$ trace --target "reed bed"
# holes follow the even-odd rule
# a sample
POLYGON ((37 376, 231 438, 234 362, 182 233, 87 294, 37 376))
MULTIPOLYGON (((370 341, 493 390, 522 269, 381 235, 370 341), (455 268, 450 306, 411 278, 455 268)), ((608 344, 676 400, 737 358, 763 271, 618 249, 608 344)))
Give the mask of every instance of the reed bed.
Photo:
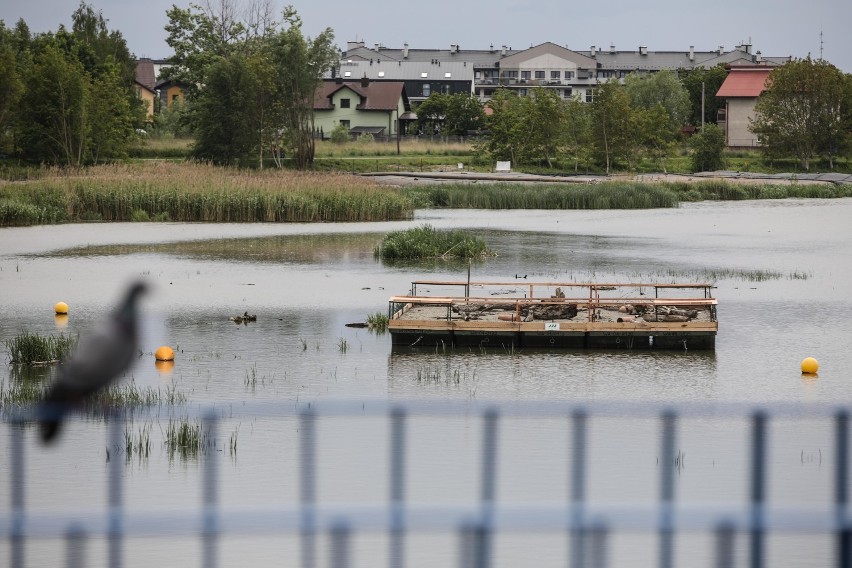
POLYGON ((479 238, 463 231, 440 231, 427 224, 420 227, 388 233, 381 242, 374 250, 374 257, 386 260, 409 260, 435 258, 480 258, 494 254, 487 247, 485 242, 479 238))
POLYGON ((293 222, 378 221, 408 219, 413 215, 412 203, 397 190, 377 184, 371 180, 346 174, 299 172, 284 170, 253 171, 216 167, 204 164, 156 162, 143 164, 124 164, 100 166, 72 172, 52 168, 39 179, 23 183, 0 182, 0 226, 33 224, 90 218, 108 221, 128 221, 145 213, 151 219, 192 222, 293 222))
POLYGON ((194 458, 213 446, 213 441, 201 423, 197 421, 181 420, 170 420, 163 434, 165 444, 170 460, 177 454, 183 459, 194 458))
POLYGON ((678 207, 679 201, 677 195, 663 184, 624 182, 610 182, 595 185, 567 184, 546 184, 538 185, 518 183, 450 184, 424 187, 417 186, 406 189, 406 193, 418 207, 471 208, 482 209, 637 209, 678 207))
POLYGON ((396 141, 389 142, 361 141, 357 140, 340 144, 325 140, 316 142, 316 157, 352 157, 375 156, 394 156, 401 155, 405 157, 418 156, 467 156, 474 153, 472 144, 459 142, 445 142, 430 140, 407 139, 400 141, 398 153, 396 141))
MULTIPOLYGON (((187 395, 173 386, 163 390, 150 387, 140 388, 132 381, 125 384, 115 384, 102 391, 89 400, 87 410, 92 414, 99 414, 107 407, 135 408, 134 407, 166 405, 181 405, 187 402, 187 395)), ((11 380, 8 385, 0 382, 0 408, 7 406, 22 406, 34 404, 42 400, 51 383, 45 380, 11 380)))
POLYGON ((66 357, 71 350, 75 347, 77 342, 76 338, 68 337, 63 334, 56 336, 45 336, 34 333, 25 332, 5 341, 5 344, 10 356, 10 363, 17 365, 41 365, 57 363, 66 357))

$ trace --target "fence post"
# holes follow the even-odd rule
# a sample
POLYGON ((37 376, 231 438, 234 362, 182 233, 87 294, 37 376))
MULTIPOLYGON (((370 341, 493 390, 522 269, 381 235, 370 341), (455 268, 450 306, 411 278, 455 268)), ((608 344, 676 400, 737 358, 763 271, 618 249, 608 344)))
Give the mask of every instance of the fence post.
POLYGON ((335 523, 330 530, 330 564, 331 568, 349 568, 350 564, 349 555, 350 528, 344 519, 335 523))
POLYGON ((734 553, 735 531, 734 526, 728 522, 723 522, 718 525, 715 532, 716 536, 716 559, 715 568, 734 568, 734 553))
POLYGON ((751 479, 751 493, 750 491, 752 510, 751 514, 750 547, 750 564, 752 568, 761 568, 763 564, 765 483, 766 437, 766 425, 767 417, 765 411, 759 410, 752 415, 752 456, 751 479))
POLYGON ((122 433, 122 427, 124 423, 124 415, 119 409, 112 409, 109 414, 108 434, 109 446, 112 455, 109 468, 108 503, 108 516, 109 520, 108 527, 108 560, 110 568, 120 568, 123 563, 122 551, 123 541, 123 486, 122 473, 123 465, 117 454, 121 447, 122 433))
POLYGON ((316 497, 315 484, 315 413, 309 404, 307 409, 301 410, 300 415, 300 492, 301 516, 301 562, 302 568, 314 568, 316 559, 315 542, 315 501, 316 497))
POLYGON ((21 420, 15 419, 10 426, 11 462, 10 482, 12 517, 10 557, 10 564, 12 568, 23 568, 25 563, 24 547, 25 503, 25 485, 24 466, 25 458, 23 438, 24 434, 24 425, 21 420))
POLYGON ((483 415, 483 430, 481 502, 482 511, 479 529, 475 531, 477 543, 475 547, 476 557, 474 565, 479 568, 488 568, 491 564, 491 547, 493 516, 493 511, 496 489, 497 445, 497 435, 498 411, 494 408, 488 408, 483 415))
POLYGON ((404 408, 398 407, 393 409, 391 413, 390 478, 390 524, 391 528, 390 541, 390 552, 389 563, 391 568, 403 568, 404 564, 405 536, 405 514, 404 510, 405 494, 405 454, 406 414, 404 408))
POLYGON ((207 436, 206 444, 208 452, 204 458, 205 462, 203 473, 203 530, 203 567, 208 568, 215 568, 218 564, 218 552, 217 548, 219 532, 218 523, 218 456, 215 446, 217 426, 217 421, 215 412, 211 411, 205 414, 203 421, 203 430, 207 436))
POLYGON ((85 556, 86 534, 84 529, 78 524, 72 524, 69 528, 66 534, 66 566, 69 568, 82 568, 86 567, 85 556))
POLYGON ((660 568, 669 568, 673 567, 673 542, 674 538, 673 521, 674 480, 675 462, 674 452, 675 444, 676 415, 674 411, 666 410, 662 416, 661 480, 660 493, 661 504, 660 529, 660 568))
POLYGON ((850 547, 852 536, 848 523, 848 486, 849 464, 849 416, 847 410, 839 410, 835 416, 836 456, 835 473, 835 490, 837 537, 837 566, 841 568, 850 568, 852 564, 852 551, 850 547))
POLYGON ((571 488, 570 493, 571 497, 572 513, 570 535, 570 567, 575 568, 582 568, 585 564, 585 533, 584 527, 585 475, 586 447, 586 426, 587 416, 584 410, 580 409, 574 411, 571 419, 572 423, 572 441, 571 488))

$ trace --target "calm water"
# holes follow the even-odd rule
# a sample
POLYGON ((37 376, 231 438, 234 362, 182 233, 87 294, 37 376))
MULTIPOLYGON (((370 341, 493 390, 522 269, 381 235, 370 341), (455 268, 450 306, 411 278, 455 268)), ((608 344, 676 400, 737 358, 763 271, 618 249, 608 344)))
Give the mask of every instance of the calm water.
MULTIPOLYGON (((846 288, 852 277, 852 199, 689 204, 677 210, 532 212, 424 211, 413 222, 323 225, 90 224, 0 230, 0 341, 22 332, 86 334, 110 308, 129 279, 146 278, 155 289, 144 303, 144 353, 131 372, 138 386, 175 387, 194 403, 274 399, 285 405, 321 397, 796 402, 848 402, 852 311, 846 288), (373 259, 372 250, 385 232, 428 222, 438 228, 465 228, 480 234, 499 255, 473 266, 473 279, 514 281, 515 274, 538 280, 595 281, 717 281, 720 326, 715 353, 518 352, 390 352, 390 337, 344 326, 386 309, 388 295, 407 292, 411 279, 466 279, 467 265, 388 266, 373 259), (171 374, 159 374, 150 353, 163 344, 177 346, 178 356, 171 374), (821 362, 819 378, 803 379, 798 364, 807 355, 821 362), (51 307, 61 299, 72 307, 67 322, 55 321, 51 307), (258 316, 256 323, 237 326, 227 318, 247 311, 258 316)), ((223 423, 223 434, 239 433, 237 458, 222 453, 223 504, 245 506, 293 503, 298 499, 295 425, 287 420, 223 423)), ((44 449, 28 437, 28 505, 33 508, 97 507, 105 501, 105 428, 95 420, 73 422, 56 448, 44 449)), ((410 431, 409 500, 419 502, 475 503, 479 422, 461 419, 415 421, 410 431)), ((385 420, 337 420, 320 424, 320 500, 383 503, 387 495, 385 466, 387 439, 385 420)), ((591 499, 602 502, 653 502, 657 497, 658 425, 645 421, 611 420, 593 424, 591 499)), ((501 428, 500 498, 512 502, 565 501, 567 429, 561 421, 518 421, 501 428)), ((679 497, 692 502, 742 501, 746 496, 747 430, 743 423, 684 422, 677 444, 689 456, 678 478, 679 497)), ((826 423, 774 425, 770 498, 789 503, 825 503, 830 499, 831 447, 826 423)), ((127 504, 142 509, 196 504, 200 498, 198 462, 168 461, 157 423, 152 428, 153 457, 126 467, 127 504)), ((499 565, 564 566, 564 539, 529 536, 499 540, 499 565)), ((230 539, 222 551, 225 565, 271 565, 299 558, 290 539, 230 539)), ((806 536, 773 540, 773 558, 794 567, 829 559, 825 539, 806 536)), ((128 565, 196 559, 199 548, 178 541, 129 547, 128 565)), ((412 566, 453 565, 456 540, 446 534, 419 538, 412 566)), ((644 566, 655 555, 655 540, 628 535, 617 539, 609 561, 621 566, 644 566)), ((357 538, 353 552, 357 566, 374 566, 387 549, 382 538, 357 538)), ((710 544, 704 538, 679 539, 679 560, 696 560, 710 544)), ((34 567, 63 554, 63 544, 28 549, 34 567)), ((101 561, 98 545, 91 546, 89 564, 101 561)), ((0 508, 8 510, 9 491, 0 490, 0 508)), ((3 366, 0 379, 15 380, 3 366)), ((8 479, 5 459, 0 480, 8 479)))

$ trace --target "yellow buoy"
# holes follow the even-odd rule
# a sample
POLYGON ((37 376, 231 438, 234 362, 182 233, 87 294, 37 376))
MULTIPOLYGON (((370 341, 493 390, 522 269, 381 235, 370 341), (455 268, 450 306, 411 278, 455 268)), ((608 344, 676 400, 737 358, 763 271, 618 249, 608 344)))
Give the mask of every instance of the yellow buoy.
POLYGON ((815 358, 811 357, 806 357, 801 363, 801 369, 803 374, 816 374, 818 370, 819 366, 818 362, 815 358))
POLYGON ((161 361, 174 361, 174 353, 173 349, 167 346, 161 346, 156 350, 155 355, 156 360, 161 361))
POLYGON ((69 314, 68 313, 69 308, 67 303, 63 302, 60 302, 56 303, 54 308, 56 314, 65 315, 69 314))

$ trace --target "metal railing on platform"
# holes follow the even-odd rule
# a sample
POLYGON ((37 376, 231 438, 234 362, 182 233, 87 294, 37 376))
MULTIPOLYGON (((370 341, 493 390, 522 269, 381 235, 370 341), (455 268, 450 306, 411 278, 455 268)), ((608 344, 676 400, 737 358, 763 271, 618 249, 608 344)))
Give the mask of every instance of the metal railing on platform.
MULTIPOLYGON (((312 568, 318 565, 318 535, 328 535, 330 566, 351 566, 351 538, 365 531, 382 532, 389 537, 388 566, 395 568, 406 565, 408 536, 423 531, 455 532, 459 539, 458 566, 484 568, 494 565, 494 541, 498 533, 545 531, 561 533, 567 537, 566 563, 573 568, 607 566, 607 541, 614 532, 640 529, 657 535, 658 567, 674 567, 674 543, 680 531, 703 531, 714 535, 715 567, 734 566, 734 535, 747 535, 749 567, 766 566, 766 539, 770 533, 799 532, 832 535, 834 566, 850 567, 849 466, 849 406, 770 404, 765 405, 731 404, 576 403, 543 401, 493 402, 466 401, 384 400, 346 401, 328 399, 286 406, 279 402, 220 404, 186 410, 202 419, 205 430, 215 440, 218 422, 237 417, 293 419, 298 428, 299 499, 292 507, 225 509, 220 505, 220 480, 216 459, 202 459, 202 504, 197 510, 169 511, 167 515, 126 510, 122 476, 123 460, 113 459, 109 465, 108 505, 105 511, 37 512, 27 510, 24 435, 32 413, 7 413, 3 416, 9 437, 9 470, 10 510, 0 513, 0 530, 9 542, 9 567, 25 567, 25 544, 31 539, 64 538, 68 543, 67 566, 85 565, 80 551, 89 537, 108 539, 108 566, 122 566, 125 540, 140 537, 183 535, 200 539, 202 567, 219 566, 221 539, 228 535, 299 535, 301 567, 312 568), (660 467, 658 502, 645 506, 598 505, 588 502, 589 468, 589 420, 624 418, 659 419, 661 464, 670 464, 675 460, 679 422, 685 418, 746 419, 750 425, 749 443, 748 504, 745 509, 677 503, 674 467, 660 467), (478 498, 474 506, 417 505, 406 502, 410 418, 419 417, 472 417, 481 421, 478 498), (388 504, 379 505, 320 504, 317 498, 317 421, 337 417, 388 417, 388 504), (564 418, 569 437, 568 501, 561 504, 522 505, 501 503, 498 498, 498 452, 502 420, 509 418, 538 419, 564 418), (786 420, 822 420, 832 422, 834 460, 833 503, 822 510, 792 506, 767 508, 768 459, 768 424, 777 417, 786 420)), ((124 413, 116 410, 108 420, 109 443, 119 445, 124 434, 124 413)))

